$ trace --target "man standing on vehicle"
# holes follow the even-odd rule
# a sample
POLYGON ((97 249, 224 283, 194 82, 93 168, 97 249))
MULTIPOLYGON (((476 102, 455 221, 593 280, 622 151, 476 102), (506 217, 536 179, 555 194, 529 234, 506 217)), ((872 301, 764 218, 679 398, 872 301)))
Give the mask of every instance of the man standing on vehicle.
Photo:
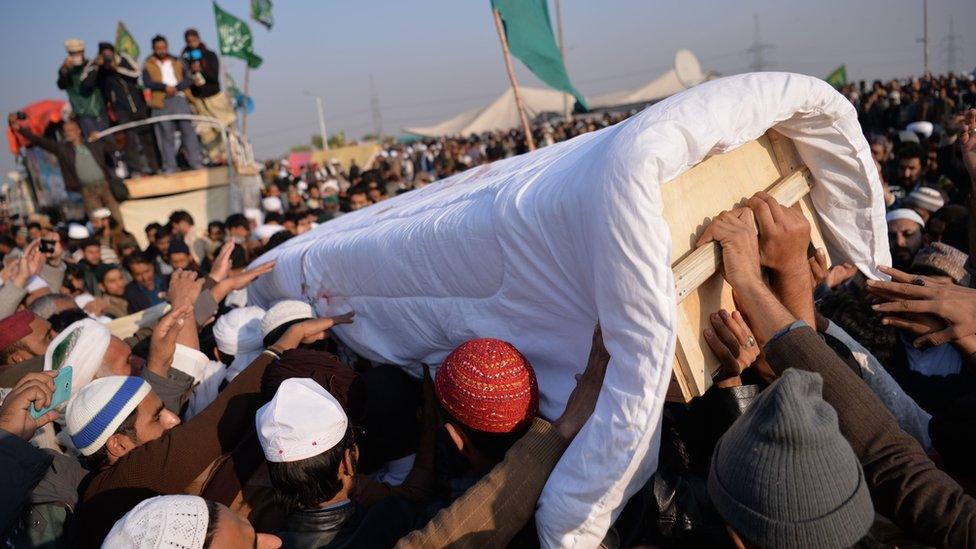
MULTIPOLYGON (((186 30, 184 35, 186 44, 181 55, 189 70, 191 79, 190 98, 191 106, 196 114, 215 118, 225 126, 232 127, 236 120, 236 116, 225 93, 222 92, 220 84, 220 60, 216 53, 208 49, 201 40, 197 29, 190 28, 186 30)), ((216 163, 226 159, 220 131, 212 125, 201 124, 198 129, 201 142, 209 158, 216 163)))
MULTIPOLYGON (((152 91, 150 103, 153 116, 174 115, 191 115, 185 92, 192 85, 181 61, 169 54, 167 41, 162 35, 156 35, 152 40, 153 54, 146 59, 143 71, 143 81, 145 86, 152 91)), ((194 169, 202 168, 200 144, 192 122, 188 120, 167 120, 156 124, 156 133, 165 174, 177 171, 177 150, 175 146, 175 131, 179 129, 181 142, 186 154, 188 164, 194 169)))
POLYGON ((58 88, 66 91, 75 119, 85 136, 106 129, 108 125, 104 101, 101 93, 98 88, 96 78, 97 67, 84 56, 85 45, 82 40, 72 38, 64 41, 68 55, 59 69, 57 83, 58 88))

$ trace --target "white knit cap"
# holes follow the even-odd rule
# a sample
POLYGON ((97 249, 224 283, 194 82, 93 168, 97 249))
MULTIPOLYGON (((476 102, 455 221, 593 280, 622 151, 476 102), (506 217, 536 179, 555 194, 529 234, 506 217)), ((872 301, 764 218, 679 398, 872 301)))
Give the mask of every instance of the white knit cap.
POLYGON ((111 211, 107 208, 103 207, 95 210, 90 214, 93 219, 106 219, 112 216, 111 211))
POLYGON ((282 212, 283 208, 281 200, 279 197, 265 197, 262 201, 262 205, 265 211, 272 212, 282 212))
POLYGON ((50 287, 46 280, 41 277, 37 275, 32 275, 28 280, 25 289, 28 293, 32 293, 39 290, 50 287))
POLYGON ((74 240, 81 240, 86 239, 90 237, 90 233, 88 229, 84 226, 80 224, 76 223, 70 223, 68 229, 68 238, 74 240))
POLYGON ((130 376, 110 376, 93 381, 84 387, 69 401, 66 411, 66 423, 68 432, 75 447, 84 455, 91 455, 101 448, 125 420, 151 391, 149 384, 141 378, 130 376))
POLYGON ((930 212, 934 212, 940 209, 945 205, 945 201, 941 193, 936 189, 929 187, 921 187, 910 193, 906 199, 906 203, 910 204, 911 206, 920 208, 930 212))
POLYGON ((906 130, 918 134, 927 139, 934 133, 934 126, 931 122, 925 121, 917 121, 911 123, 906 126, 906 130))
POLYGON ((261 210, 257 208, 244 208, 243 214, 246 219, 255 221, 259 225, 263 222, 264 216, 261 210))
POLYGON ((335 179, 327 179, 322 185, 322 190, 330 189, 337 193, 340 191, 339 182, 335 179))
POLYGON ((249 306, 232 310, 218 318, 213 327, 213 333, 217 347, 221 353, 235 356, 240 352, 263 350, 262 320, 267 312, 263 308, 256 306, 249 306))
POLYGON ((269 462, 294 462, 318 455, 334 448, 344 437, 348 426, 348 420, 341 406, 331 394, 311 378, 290 378, 281 383, 273 399, 258 410, 255 419, 258 437, 266 458, 269 462))
POLYGON ((274 304, 266 313, 262 321, 262 337, 265 337, 278 327, 288 322, 295 320, 305 320, 315 318, 316 316, 312 308, 308 303, 297 300, 283 300, 274 304))
POLYGON ((275 224, 264 224, 256 227, 254 231, 254 235, 258 240, 265 241, 271 238, 276 233, 286 230, 283 226, 275 224))
POLYGON ((49 345, 45 353, 44 371, 57 370, 64 366, 71 365, 73 370, 71 394, 74 398, 82 388, 91 383, 103 363, 111 338, 111 332, 107 327, 92 319, 83 319, 72 324, 62 331, 49 345))
POLYGON ((180 495, 166 495, 153 497, 141 502, 115 523, 102 545, 106 549, 173 549, 203 549, 209 524, 209 512, 206 500, 198 496, 180 495))
POLYGON ((901 208, 890 211, 886 215, 886 222, 889 223, 896 220, 903 219, 912 221, 924 228, 925 222, 919 214, 913 210, 906 208, 901 208))

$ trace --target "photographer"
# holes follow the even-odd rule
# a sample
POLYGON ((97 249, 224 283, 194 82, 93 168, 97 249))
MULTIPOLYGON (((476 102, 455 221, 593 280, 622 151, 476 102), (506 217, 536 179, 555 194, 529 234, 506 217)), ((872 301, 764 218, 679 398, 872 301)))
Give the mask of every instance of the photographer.
MULTIPOLYGON (((190 90, 192 94, 190 100, 192 109, 196 114, 213 117, 226 126, 232 126, 237 119, 226 94, 222 93, 220 85, 220 58, 202 42, 197 29, 189 28, 184 35, 186 44, 181 55, 189 70, 191 82, 190 90)), ((209 158, 215 162, 220 162, 224 157, 220 132, 215 127, 208 125, 201 125, 198 129, 201 142, 209 158)))
MULTIPOLYGON (((93 62, 97 69, 97 82, 103 96, 112 108, 117 125, 147 119, 148 109, 141 89, 138 84, 139 72, 138 63, 126 54, 116 52, 112 44, 103 41, 99 45, 99 54, 93 62)), ((125 131, 126 139, 125 161, 131 173, 138 169, 147 174, 158 172, 160 168, 152 126, 142 126, 125 131), (140 144, 144 160, 140 156, 140 144)))
POLYGON ((72 111, 81 130, 86 137, 98 131, 106 129, 108 125, 104 100, 96 82, 96 68, 92 62, 84 57, 85 45, 82 40, 72 38, 65 40, 64 44, 68 54, 59 69, 57 83, 57 87, 67 92, 72 111))

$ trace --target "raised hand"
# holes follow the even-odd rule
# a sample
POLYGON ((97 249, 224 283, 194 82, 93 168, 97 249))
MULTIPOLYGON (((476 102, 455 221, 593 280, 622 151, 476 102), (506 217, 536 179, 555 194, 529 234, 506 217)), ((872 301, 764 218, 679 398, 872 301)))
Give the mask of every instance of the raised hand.
POLYGON ((57 419, 59 414, 55 411, 48 412, 36 420, 31 416, 29 410, 33 406, 39 410, 50 405, 54 389, 54 379, 58 373, 56 370, 26 374, 15 386, 5 399, 0 407, 0 429, 28 441, 35 434, 36 430, 57 419))
POLYGON ((582 374, 577 376, 577 383, 567 402, 566 408, 561 416, 553 422, 553 427, 565 441, 571 441, 582 428, 595 409, 605 376, 608 364, 611 357, 604 345, 601 328, 598 323, 593 334, 591 348, 586 368, 582 374))
POLYGON ((762 283, 759 245, 752 211, 748 208, 738 208, 720 213, 707 227, 697 242, 697 247, 713 241, 718 243, 722 248, 723 270, 725 278, 733 288, 742 288, 755 283, 762 283))
POLYGON ((150 348, 147 363, 147 368, 154 373, 162 377, 166 377, 172 364, 178 335, 186 321, 192 318, 193 310, 192 305, 184 304, 174 308, 157 323, 153 330, 150 343, 150 348))
POLYGON ((976 184, 976 109, 970 109, 965 112, 960 135, 958 140, 960 145, 963 161, 973 183, 976 184))
POLYGON ((760 347, 750 328, 738 311, 730 313, 723 309, 711 315, 709 319, 712 327, 704 330, 703 335, 709 347, 720 363, 720 368, 713 374, 713 381, 721 387, 735 386, 739 384, 738 378, 744 370, 748 368, 760 357, 760 347))
POLYGON ((762 265, 767 268, 775 275, 801 276, 806 274, 808 267, 806 255, 810 240, 810 225, 802 213, 796 209, 783 207, 773 196, 765 192, 757 192, 747 203, 754 215, 759 235, 759 246, 762 265))
POLYGON ((231 256, 235 246, 234 241, 228 241, 223 245, 214 261, 213 266, 208 276, 216 282, 220 282, 226 278, 231 268, 231 256))
POLYGON ((288 329, 274 345, 283 351, 297 348, 301 344, 310 344, 327 338, 326 331, 339 324, 348 324, 354 321, 355 311, 340 315, 307 320, 293 325, 288 329))
POLYGON ((874 305, 873 309, 886 315, 882 321, 897 327, 903 327, 917 333, 921 332, 922 328, 915 326, 909 327, 908 323, 925 324, 931 328, 912 343, 917 347, 936 345, 958 340, 976 334, 976 290, 952 284, 929 284, 923 278, 917 277, 913 283, 871 280, 867 282, 867 291, 886 302, 874 305), (931 319, 918 317, 917 315, 933 315, 945 323, 945 327, 934 331, 937 324, 931 319))
POLYGON ((229 276, 216 284, 211 290, 215 300, 219 303, 232 291, 243 289, 259 277, 267 273, 272 271, 275 265, 276 261, 269 261, 234 276, 229 276))
POLYGON ((178 270, 171 275, 167 293, 167 299, 174 308, 178 308, 184 305, 188 305, 192 306, 201 292, 204 281, 203 279, 198 279, 197 273, 192 271, 178 270))

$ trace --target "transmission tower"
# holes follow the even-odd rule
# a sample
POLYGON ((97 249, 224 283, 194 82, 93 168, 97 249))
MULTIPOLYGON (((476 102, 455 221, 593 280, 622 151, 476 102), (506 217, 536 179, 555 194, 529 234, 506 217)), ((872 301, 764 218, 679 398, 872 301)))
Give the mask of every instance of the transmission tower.
POLYGON ((949 24, 949 32, 945 39, 946 43, 946 58, 947 70, 950 72, 955 72, 958 67, 957 63, 958 59, 959 45, 958 40, 962 37, 959 35, 954 33, 954 28, 953 19, 950 15, 949 24))
POLYGON ((764 52, 775 47, 771 44, 763 43, 761 39, 759 17, 758 13, 754 13, 754 39, 752 45, 745 52, 753 56, 753 60, 749 67, 751 71, 756 72, 761 71, 770 66, 764 57, 764 52))
POLYGON ((374 130, 378 141, 382 142, 382 117, 379 98, 372 73, 370 73, 369 76, 370 98, 370 107, 371 107, 374 130))

